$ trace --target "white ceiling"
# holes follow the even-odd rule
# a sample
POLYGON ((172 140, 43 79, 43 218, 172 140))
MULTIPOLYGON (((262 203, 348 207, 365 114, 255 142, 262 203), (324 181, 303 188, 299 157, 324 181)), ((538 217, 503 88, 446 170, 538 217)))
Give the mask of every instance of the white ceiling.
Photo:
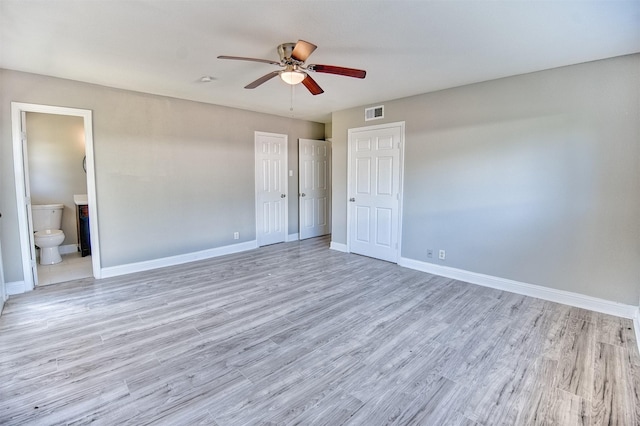
POLYGON ((514 1, 356 1, 264 0, 260 1, 150 0, 0 0, 0 67, 162 95, 323 122, 328 122, 332 111, 473 83, 588 61, 640 52, 640 1, 514 1), (251 91, 242 87, 259 77, 278 68, 267 64, 215 59, 221 54, 278 60, 276 45, 302 38, 319 46, 307 62, 365 69, 368 73, 364 80, 318 73, 312 75, 326 93, 312 97, 301 84, 294 88, 291 113, 292 90, 277 78, 251 91), (209 74, 215 80, 204 84, 198 79, 209 74))

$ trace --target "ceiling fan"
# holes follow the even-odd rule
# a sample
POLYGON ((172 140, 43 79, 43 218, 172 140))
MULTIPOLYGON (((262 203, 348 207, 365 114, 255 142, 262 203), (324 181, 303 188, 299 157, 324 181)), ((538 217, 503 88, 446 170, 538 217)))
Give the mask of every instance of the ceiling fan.
POLYGON ((366 71, 362 70, 337 66, 313 64, 305 65, 305 62, 318 46, 300 39, 297 43, 284 43, 278 46, 277 50, 280 58, 279 62, 270 60, 244 57, 220 55, 217 59, 225 59, 249 61, 265 63, 283 67, 283 69, 277 71, 273 71, 248 84, 244 89, 253 89, 277 76, 290 85, 295 85, 301 83, 308 89, 311 94, 316 95, 325 92, 307 72, 313 72, 333 74, 363 79, 366 75, 366 71))

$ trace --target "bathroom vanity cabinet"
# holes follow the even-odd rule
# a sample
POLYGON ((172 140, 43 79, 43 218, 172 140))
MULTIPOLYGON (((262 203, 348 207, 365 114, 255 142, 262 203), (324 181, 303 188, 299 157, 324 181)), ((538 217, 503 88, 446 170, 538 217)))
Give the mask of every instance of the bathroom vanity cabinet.
POLYGON ((89 210, 86 195, 82 196, 74 195, 74 199, 76 206, 76 218, 77 226, 78 244, 81 255, 83 257, 91 255, 90 234, 89 227, 89 210))

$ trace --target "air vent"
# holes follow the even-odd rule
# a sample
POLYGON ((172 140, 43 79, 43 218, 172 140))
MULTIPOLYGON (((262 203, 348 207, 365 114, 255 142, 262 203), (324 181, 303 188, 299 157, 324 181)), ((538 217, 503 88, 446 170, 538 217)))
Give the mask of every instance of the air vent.
POLYGON ((384 106, 375 106, 377 107, 366 108, 365 111, 365 121, 367 121, 379 119, 384 118, 384 106))

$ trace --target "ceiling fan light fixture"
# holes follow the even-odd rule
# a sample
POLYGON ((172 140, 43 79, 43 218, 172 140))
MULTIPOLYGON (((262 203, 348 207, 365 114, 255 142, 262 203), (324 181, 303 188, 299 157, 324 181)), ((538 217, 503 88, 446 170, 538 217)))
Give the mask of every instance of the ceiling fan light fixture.
POLYGON ((295 85, 299 84, 306 78, 306 74, 304 72, 296 70, 285 70, 280 73, 280 78, 286 83, 290 85, 295 85))
POLYGON ((300 39, 297 43, 286 43, 280 44, 277 49, 279 56, 279 62, 263 59, 247 57, 220 55, 217 59, 225 59, 266 63, 280 67, 280 70, 270 72, 245 86, 245 89, 254 89, 272 79, 278 76, 288 85, 293 86, 302 83, 309 92, 313 95, 318 95, 325 92, 312 77, 309 71, 319 73, 332 74, 349 77, 363 79, 366 75, 366 71, 358 69, 330 65, 312 64, 305 65, 306 61, 318 46, 300 39))

